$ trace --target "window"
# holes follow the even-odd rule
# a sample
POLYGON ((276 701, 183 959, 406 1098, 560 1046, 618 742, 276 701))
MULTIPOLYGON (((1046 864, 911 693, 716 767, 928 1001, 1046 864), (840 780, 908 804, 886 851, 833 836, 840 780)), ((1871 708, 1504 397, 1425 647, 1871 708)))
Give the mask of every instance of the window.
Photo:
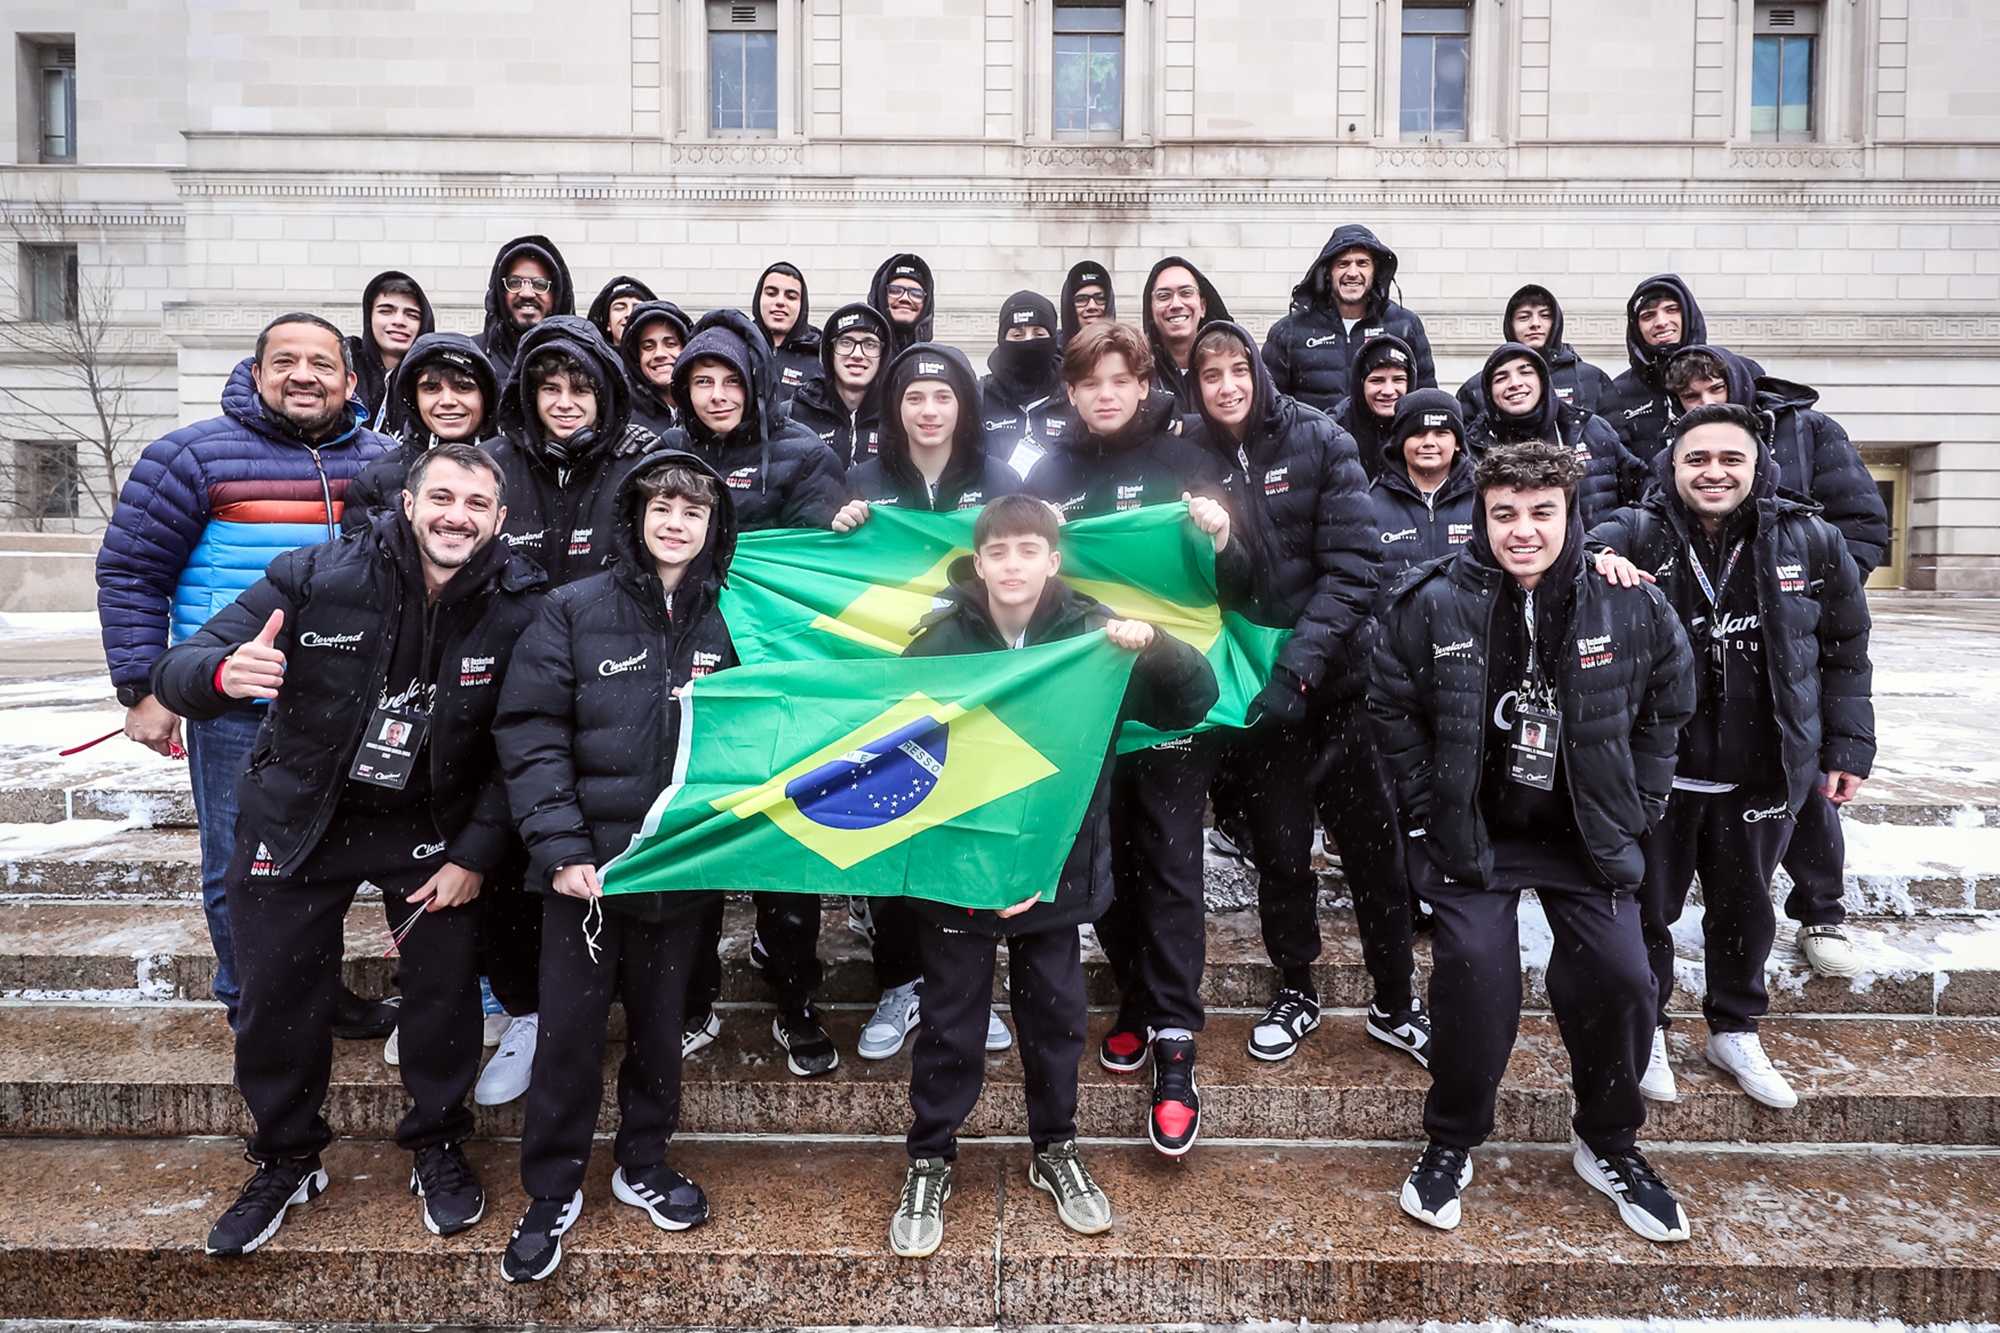
POLYGON ((16 445, 18 517, 30 520, 79 517, 80 492, 77 445, 72 442, 24 442, 16 445))
POLYGON ((1058 137, 1122 137, 1124 9, 1119 5, 1058 4, 1054 10, 1054 129, 1058 137))
POLYGON ((76 161, 76 92, 75 45, 71 44, 44 44, 36 48, 35 88, 37 97, 40 140, 39 159, 42 163, 66 163, 76 161))
POLYGON ((21 266, 22 317, 36 323, 68 323, 77 320, 79 287, 77 249, 72 245, 25 245, 20 246, 21 266))
POLYGON ((1404 137, 1431 139, 1464 139, 1467 127, 1467 85, 1469 14, 1467 6, 1422 6, 1405 4, 1402 22, 1401 98, 1400 127, 1404 137))
POLYGON ((711 132, 718 137, 775 137, 777 129, 777 43, 776 0, 709 0, 707 7, 710 51, 711 132))
POLYGON ((1809 141, 1815 137, 1814 113, 1815 57, 1820 15, 1818 6, 1760 3, 1756 5, 1752 60, 1751 139, 1759 141, 1809 141))

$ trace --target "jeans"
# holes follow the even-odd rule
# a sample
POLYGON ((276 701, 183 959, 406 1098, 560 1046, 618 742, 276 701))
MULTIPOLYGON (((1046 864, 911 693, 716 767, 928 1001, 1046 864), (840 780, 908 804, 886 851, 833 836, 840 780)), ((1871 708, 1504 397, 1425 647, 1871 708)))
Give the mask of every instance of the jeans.
POLYGON ((263 708, 250 712, 229 712, 208 721, 186 720, 186 732, 192 795, 199 826, 203 907, 217 964, 213 988, 214 998, 224 1005, 231 1028, 237 1027, 241 999, 224 883, 235 846, 235 834, 239 811, 237 784, 264 717, 263 708))

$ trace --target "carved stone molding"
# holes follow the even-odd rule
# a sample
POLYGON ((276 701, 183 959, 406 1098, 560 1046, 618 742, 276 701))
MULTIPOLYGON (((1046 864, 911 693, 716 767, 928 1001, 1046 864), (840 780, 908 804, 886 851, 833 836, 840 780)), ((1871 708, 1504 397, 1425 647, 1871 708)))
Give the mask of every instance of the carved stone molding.
POLYGON ((669 160, 675 165, 690 166, 792 168, 804 164, 804 147, 799 144, 782 144, 756 140, 734 140, 702 143, 673 143, 669 160))
POLYGON ((1508 163, 1508 150, 1503 147, 1484 147, 1459 144, 1410 144, 1376 149, 1375 162, 1378 169, 1391 170, 1416 168, 1428 171, 1505 169, 1508 163))
POLYGON ((1025 147, 1020 151, 1022 169, 1073 171, 1086 174, 1139 174, 1154 171, 1159 166, 1157 149, 1144 146, 1079 144, 1055 144, 1025 147))
POLYGON ((1865 165, 1864 151, 1859 148, 1838 148, 1801 144, 1731 148, 1730 164, 1733 168, 1803 170, 1859 170, 1865 165))

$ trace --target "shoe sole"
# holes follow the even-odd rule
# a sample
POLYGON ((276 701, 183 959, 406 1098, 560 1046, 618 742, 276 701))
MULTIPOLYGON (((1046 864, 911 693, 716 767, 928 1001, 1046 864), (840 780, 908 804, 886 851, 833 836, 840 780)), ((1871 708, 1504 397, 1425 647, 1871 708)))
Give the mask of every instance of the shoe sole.
POLYGON ((990 1030, 986 1039, 985 1049, 989 1054, 1009 1049, 1013 1044, 1013 1034, 1005 1028, 1003 1023, 1000 1030, 1005 1033, 1004 1039, 997 1039, 990 1030))
POLYGON ((385 1043, 383 1058, 386 1064, 392 1067, 400 1067, 400 1049, 396 1034, 392 1033, 389 1043, 385 1043))
POLYGON ((1811 971, 1818 976, 1837 979, 1851 979, 1860 975, 1866 971, 1865 963, 1857 958, 1853 963, 1837 969, 1823 966, 1804 948, 1800 946, 1798 953, 1811 971))
POLYGON ((1429 1070, 1428 1054, 1412 1046, 1391 1030, 1377 1027, 1372 1016, 1365 1023, 1365 1030, 1372 1038, 1408 1055, 1424 1069, 1429 1070))
POLYGON ((709 1219, 705 1208, 702 1217, 691 1222, 680 1222, 664 1216, 651 1205, 639 1197, 627 1182, 622 1168, 614 1172, 612 1180, 612 1193, 617 1200, 647 1213, 657 1228, 668 1231, 684 1231, 700 1225, 709 1219))
MULTIPOLYGON (((900 1257, 909 1258, 929 1257, 938 1249, 942 1242, 943 1231, 940 1213, 940 1225, 937 1238, 926 1248, 905 1248, 896 1241, 892 1227, 890 1239, 892 1251, 900 1257)), ((952 1195, 952 1186, 948 1180, 939 1207, 948 1202, 952 1195)))
POLYGON ((1642 1080, 1639 1086, 1640 1095, 1647 1100, 1663 1104, 1677 1104, 1679 1100, 1677 1084, 1663 1090, 1657 1086, 1649 1088, 1642 1080))
POLYGON ((519 1089, 504 1097, 497 1096, 486 1088, 483 1083, 476 1085, 473 1094, 475 1104, 483 1106, 496 1106, 508 1104, 524 1096, 529 1087, 525 1081, 519 1089))
POLYGON ((510 1283, 537 1282, 545 1279, 559 1267, 563 1256, 561 1239, 581 1216, 582 1194, 580 1189, 573 1198, 570 1207, 574 1210, 568 1224, 555 1235, 554 1249, 549 1261, 544 1267, 535 1272, 516 1276, 508 1272, 503 1251, 501 1270, 503 1279, 510 1283))
POLYGON ((1047 1179, 1041 1176, 1036 1165, 1031 1158, 1028 1170, 1028 1177, 1032 1185, 1050 1194, 1054 1201, 1059 1218, 1067 1228, 1080 1235, 1097 1235, 1110 1229, 1115 1219, 1106 1221, 1100 1226, 1086 1226, 1072 1218, 1060 1193, 1047 1179))
POLYGON ((910 1033, 906 1032, 892 1047, 870 1047, 858 1044, 856 1053, 860 1058, 873 1061, 891 1058, 900 1053, 909 1040, 910 1033))
POLYGON ((1753 1100, 1767 1107, 1778 1110, 1790 1110, 1796 1108, 1799 1100, 1794 1090, 1789 1101, 1774 1099, 1755 1090, 1741 1078, 1737 1071, 1717 1059, 1705 1049, 1703 1058, 1712 1066, 1728 1074, 1744 1093, 1753 1100))
POLYGON ((1256 1029, 1251 1029, 1252 1036, 1243 1048, 1249 1052, 1252 1059, 1261 1060, 1268 1064, 1275 1064, 1281 1060, 1288 1060, 1299 1053, 1299 1047, 1305 1044, 1305 1039, 1319 1030, 1319 1020, 1316 1018, 1306 1025, 1306 1030, 1292 1040, 1292 1044, 1281 1051, 1266 1049, 1261 1051, 1257 1049, 1256 1029))
POLYGON ((721 1026, 719 1018, 711 1014, 709 1022, 691 1036, 684 1033, 683 1048, 683 1059, 715 1042, 719 1036, 721 1026))
POLYGON ((1675 1204, 1680 1223, 1676 1230, 1664 1229, 1657 1218, 1627 1201, 1617 1190, 1614 1183, 1598 1169, 1594 1156, 1587 1147, 1579 1144, 1573 1155, 1573 1165, 1578 1175, 1590 1186, 1606 1196, 1616 1205, 1621 1219, 1632 1231, 1646 1239, 1661 1243, 1676 1243, 1691 1239, 1691 1225, 1684 1209, 1676 1200, 1675 1204))
POLYGON ((811 1070, 801 1067, 792 1053, 779 1021, 774 1019, 772 1027, 773 1036, 787 1055, 787 1067, 793 1075, 804 1078, 817 1077, 831 1072, 838 1067, 839 1059, 837 1048, 832 1052, 832 1062, 823 1069, 811 1070))
POLYGON ((233 1250, 220 1250, 204 1246, 207 1255, 221 1257, 235 1257, 252 1253, 275 1235, 285 1220, 290 1208, 316 1199, 328 1189, 329 1179, 323 1167, 303 1178, 293 1193, 278 1210, 270 1223, 262 1232, 240 1247, 233 1250))
MULTIPOLYGON (((1399 1196, 1399 1204, 1406 1213, 1423 1224, 1444 1231, 1455 1230, 1462 1219, 1461 1200, 1453 1199, 1446 1207, 1445 1212, 1436 1214, 1426 1212, 1410 1181, 1406 1179, 1399 1196)), ((1473 1176, 1472 1164, 1469 1157, 1458 1181, 1461 1193, 1470 1183, 1473 1176)))
POLYGON ((1159 1152, 1171 1158, 1178 1158, 1188 1153, 1198 1139, 1201 1120, 1198 1084, 1191 1075, 1190 1080, 1190 1092, 1195 1096, 1194 1117, 1187 1131, 1185 1142, 1177 1146, 1171 1146, 1160 1141, 1156 1115, 1149 1110, 1147 1123, 1149 1140, 1159 1152))
POLYGON ((472 1217, 449 1230, 442 1228, 431 1212, 427 1195, 422 1188, 421 1182, 413 1170, 410 1189, 423 1202, 422 1219, 426 1227, 432 1234, 443 1237, 459 1234, 483 1220, 486 1200, 482 1188, 479 1208, 472 1217))

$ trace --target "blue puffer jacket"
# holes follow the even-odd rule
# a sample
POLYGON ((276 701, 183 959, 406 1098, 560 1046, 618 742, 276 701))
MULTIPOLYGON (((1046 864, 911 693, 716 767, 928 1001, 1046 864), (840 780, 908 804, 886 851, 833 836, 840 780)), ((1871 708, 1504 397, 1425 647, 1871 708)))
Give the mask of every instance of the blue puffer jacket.
POLYGON ((396 445, 395 439, 359 427, 367 409, 357 400, 350 400, 351 423, 345 433, 312 449, 269 417, 251 379, 252 359, 246 358, 232 373, 221 397, 222 415, 173 431, 148 447, 127 477, 96 565, 101 630, 113 684, 145 693, 152 662, 172 643, 185 639, 262 577, 269 562, 284 551, 338 537, 341 504, 347 485, 364 466, 396 445))

